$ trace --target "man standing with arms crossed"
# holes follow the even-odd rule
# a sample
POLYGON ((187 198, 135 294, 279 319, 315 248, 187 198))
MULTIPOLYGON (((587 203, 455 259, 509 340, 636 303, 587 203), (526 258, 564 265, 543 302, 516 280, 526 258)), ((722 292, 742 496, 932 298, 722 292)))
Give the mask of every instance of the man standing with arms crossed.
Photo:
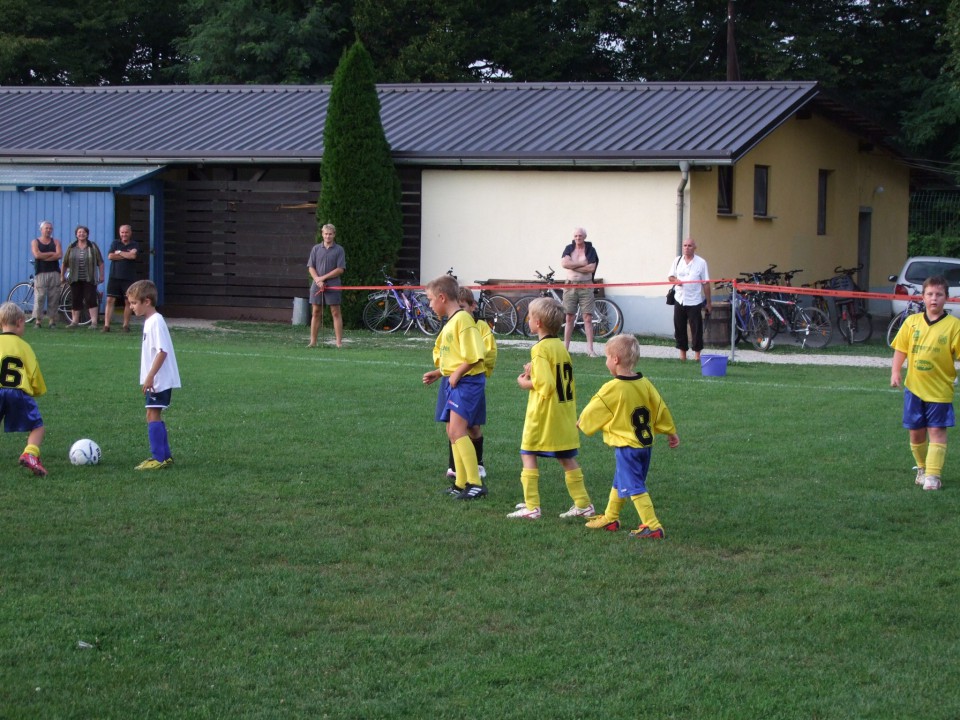
POLYGON ((132 312, 130 306, 126 301, 126 293, 132 283, 137 280, 136 261, 138 250, 137 244, 132 241, 132 229, 130 225, 122 225, 119 229, 120 238, 113 241, 107 256, 111 263, 107 288, 107 295, 103 326, 101 332, 105 333, 110 332, 110 324, 117 299, 124 303, 122 328, 125 333, 130 331, 129 325, 132 312))
MULTIPOLYGON (((574 242, 566 246, 562 254, 561 265, 566 271, 568 284, 592 283, 599 260, 598 255, 592 244, 586 241, 587 232, 582 228, 575 228, 573 238, 574 242)), ((593 344, 594 334, 592 319, 595 309, 594 288, 572 288, 564 291, 562 302, 565 314, 564 344, 568 351, 578 304, 583 318, 587 344, 587 354, 591 357, 596 357, 593 344)))
POLYGON ((41 327, 44 311, 49 314, 49 328, 55 327, 55 319, 58 311, 60 298, 60 260, 62 256, 61 242, 52 236, 53 226, 50 221, 45 220, 40 223, 40 236, 31 241, 31 251, 35 261, 34 278, 35 297, 32 319, 37 329, 41 327))
POLYGON ((307 265, 309 273, 313 279, 310 296, 312 310, 309 347, 316 347, 324 304, 329 306, 333 322, 337 348, 342 347, 343 324, 340 305, 342 296, 340 276, 345 272, 345 253, 343 247, 335 243, 336 229, 332 224, 325 224, 322 228, 323 242, 315 245, 311 251, 307 265))

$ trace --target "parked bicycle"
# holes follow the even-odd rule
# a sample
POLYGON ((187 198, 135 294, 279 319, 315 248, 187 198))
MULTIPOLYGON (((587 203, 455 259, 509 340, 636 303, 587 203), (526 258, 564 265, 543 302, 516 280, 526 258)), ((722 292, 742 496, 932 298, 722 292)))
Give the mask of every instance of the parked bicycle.
MULTIPOLYGON (((756 292, 754 300, 770 317, 771 341, 779 332, 786 332, 794 336, 800 343, 801 347, 822 348, 828 344, 832 336, 832 328, 829 316, 817 307, 802 307, 797 295, 781 292, 756 292)), ((784 272, 776 272, 774 264, 764 272, 742 273, 744 282, 755 284, 768 284, 772 282, 779 285, 789 284, 793 277, 802 271, 798 269, 784 272)))
MULTIPOLYGON (((35 278, 32 273, 28 280, 16 284, 9 293, 7 300, 18 304, 23 310, 27 317, 27 321, 30 322, 33 311, 35 299, 35 278)), ((60 288, 57 306, 57 311, 63 318, 66 323, 72 322, 72 290, 68 284, 64 284, 60 288)), ((83 308, 80 313, 80 325, 88 325, 91 321, 88 309, 83 308)), ((98 302, 102 302, 102 292, 98 291, 98 302)))
POLYGON ((886 337, 887 344, 892 347, 892 343, 904 322, 910 315, 922 312, 925 312, 925 305, 922 297, 922 293, 918 293, 909 297, 906 307, 892 318, 887 328, 886 337))
POLYGON ((371 293, 362 314, 364 325, 373 332, 392 333, 402 328, 405 333, 415 324, 425 335, 437 335, 442 325, 442 321, 431 309, 425 293, 414 288, 414 279, 402 280, 388 276, 386 265, 381 268, 384 278, 384 283, 389 289, 371 293))
POLYGON ((505 296, 493 293, 485 287, 486 282, 477 280, 476 284, 481 286, 477 309, 479 317, 486 321, 494 335, 504 336, 513 333, 517 327, 518 315, 516 306, 505 296))
MULTIPOLYGON (((592 322, 595 338, 604 338, 619 334, 623 328, 623 315, 618 305, 610 299, 596 297, 595 302, 595 308, 592 317, 592 322)), ((522 296, 516 303, 517 317, 517 332, 530 338, 535 335, 528 325, 527 320, 529 303, 538 297, 549 296, 562 302, 562 292, 556 288, 544 288, 539 295, 522 296)), ((548 266, 549 272, 545 275, 535 270, 538 281, 548 285, 554 284, 555 270, 548 266)), ((574 333, 584 334, 584 323, 581 311, 578 306, 574 321, 574 333)))
POLYGON ((747 341, 756 349, 760 351, 768 351, 772 346, 772 336, 771 332, 772 320, 765 310, 755 301, 756 293, 743 292, 735 289, 731 281, 714 283, 716 288, 730 290, 732 304, 736 309, 734 319, 736 331, 735 342, 747 341))
MULTIPOLYGON (((834 296, 834 309, 837 328, 849 344, 868 341, 873 332, 872 317, 867 310, 867 303, 861 298, 847 298, 834 296)), ((834 267, 835 276, 825 280, 816 281, 813 286, 838 291, 861 291, 852 277, 862 269, 861 265, 850 268, 834 267)), ((815 296, 813 305, 829 315, 829 308, 826 296, 815 296)))

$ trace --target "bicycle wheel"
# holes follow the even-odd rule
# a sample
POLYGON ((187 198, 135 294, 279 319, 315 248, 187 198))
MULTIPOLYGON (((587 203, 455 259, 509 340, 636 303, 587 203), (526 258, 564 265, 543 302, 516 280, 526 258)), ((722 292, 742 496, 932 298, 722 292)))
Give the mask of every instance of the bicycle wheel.
POLYGON ((873 329, 872 322, 872 316, 868 313, 856 314, 855 312, 852 322, 850 326, 851 332, 852 343, 862 343, 868 341, 872 336, 873 329))
POLYGON ((510 335, 517 326, 517 309, 509 299, 500 295, 490 295, 484 300, 481 310, 481 316, 490 325, 492 332, 496 335, 510 335))
POLYGON ((421 292, 415 292, 413 299, 413 305, 412 309, 415 314, 415 318, 418 328, 425 334, 431 336, 436 336, 439 332, 443 324, 442 320, 430 307, 429 302, 425 294, 421 292))
POLYGON ((767 351, 773 346, 771 329, 773 324, 772 320, 766 311, 758 305, 754 305, 751 309, 747 322, 746 335, 746 339, 752 344, 754 348, 760 351, 767 351))
POLYGON ((595 311, 592 318, 595 338, 604 338, 616 335, 622 331, 623 323, 621 310, 612 300, 606 299, 595 299, 595 311))
POLYGON ((517 300, 515 306, 517 313, 517 319, 515 331, 516 334, 529 337, 533 334, 527 322, 528 318, 528 314, 529 304, 540 296, 531 295, 529 296, 524 296, 517 300))
POLYGON ((800 339, 803 347, 822 348, 828 344, 832 336, 832 328, 828 315, 821 310, 812 308, 797 308, 794 329, 800 339))
POLYGON ((35 297, 34 287, 32 283, 28 282, 21 282, 14 286, 8 296, 7 300, 16 304, 22 309, 27 316, 28 323, 33 313, 35 297))
POLYGON ((907 316, 907 312, 901 312, 893 317, 888 326, 886 336, 886 343, 891 347, 896 336, 904 322, 907 316))
POLYGON ((369 329, 375 332, 386 333, 391 333, 397 330, 403 324, 404 318, 403 311, 392 294, 384 293, 374 297, 368 302, 363 311, 362 318, 364 325, 369 329))
MULTIPOLYGON (((62 291, 60 298, 59 310, 61 314, 65 319, 67 323, 72 323, 73 318, 72 313, 72 290, 69 285, 65 285, 62 291)), ((89 312, 87 308, 82 308, 79 312, 78 319, 78 325, 88 325, 91 320, 89 312)))

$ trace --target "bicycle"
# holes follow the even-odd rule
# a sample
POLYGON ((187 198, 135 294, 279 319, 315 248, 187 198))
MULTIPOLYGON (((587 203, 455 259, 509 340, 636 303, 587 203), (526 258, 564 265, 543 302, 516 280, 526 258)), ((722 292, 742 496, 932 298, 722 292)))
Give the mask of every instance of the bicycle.
MULTIPOLYGON (((873 332, 872 317, 867 311, 866 303, 860 298, 846 298, 834 296, 834 303, 837 328, 849 344, 865 342, 871 337, 873 332)), ((860 291, 853 277, 863 266, 850 268, 834 267, 835 276, 825 280, 817 281, 814 286, 839 291, 860 291)), ((826 298, 822 296, 817 296, 814 301, 814 306, 830 315, 826 298)))
POLYGON ((481 286, 477 308, 479 317, 486 321, 494 335, 508 335, 516 331, 518 320, 518 314, 516 306, 505 296, 493 293, 485 287, 488 283, 476 280, 477 285, 481 286))
MULTIPOLYGON (((822 348, 828 344, 832 336, 832 327, 829 316, 817 307, 806 308, 801 305, 797 296, 780 292, 768 293, 756 291, 756 301, 767 313, 770 319, 771 341, 779 332, 788 332, 800 341, 801 347, 822 348)), ((779 273, 774 271, 775 265, 760 273, 742 273, 745 282, 762 285, 764 280, 768 281, 789 283, 794 275, 802 271, 798 269, 779 273)))
MULTIPOLYGON (((596 298, 592 322, 595 338, 606 338, 620 333, 623 328, 623 315, 621 310, 615 302, 606 298, 596 298)), ((555 298, 558 302, 562 302, 562 292, 556 288, 544 288, 539 295, 522 296, 516 303, 517 317, 517 332, 531 338, 534 334, 527 323, 527 319, 529 303, 535 299, 546 296, 555 298)), ((549 272, 546 276, 535 270, 538 281, 548 285, 554 283, 555 270, 548 265, 549 272)), ((574 332, 584 333, 584 323, 581 311, 578 306, 574 321, 574 332)))
POLYGON ((426 335, 434 336, 438 334, 443 322, 432 310, 424 293, 414 289, 412 281, 405 281, 388 276, 384 265, 381 269, 385 283, 390 289, 371 293, 362 314, 364 325, 373 332, 392 333, 403 327, 405 333, 415 324, 426 335))
MULTIPOLYGON (((32 319, 35 297, 35 277, 32 273, 28 280, 16 284, 9 293, 7 300, 15 303, 21 307, 26 315, 28 324, 32 319)), ((66 323, 72 322, 72 290, 67 283, 61 286, 57 311, 63 318, 66 323)), ((80 312, 80 325, 88 325, 91 320, 88 309, 84 308, 80 312)), ((98 302, 102 300, 102 293, 98 291, 98 302)), ((35 264, 31 260, 31 265, 35 264)))
POLYGON ((757 351, 768 351, 772 346, 772 337, 771 332, 772 320, 765 310, 755 301, 756 293, 752 293, 736 290, 731 281, 714 283, 717 289, 727 289, 731 291, 731 301, 736 310, 734 317, 736 331, 735 342, 748 341, 757 351))
POLYGON ((891 319, 886 332, 886 343, 891 347, 896 336, 904 322, 910 315, 926 311, 921 292, 910 296, 905 308, 891 319))

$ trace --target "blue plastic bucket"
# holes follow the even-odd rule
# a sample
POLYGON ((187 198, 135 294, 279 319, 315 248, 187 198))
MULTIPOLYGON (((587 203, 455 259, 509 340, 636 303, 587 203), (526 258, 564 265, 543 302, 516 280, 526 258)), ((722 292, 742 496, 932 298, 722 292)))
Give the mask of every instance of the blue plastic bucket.
POLYGON ((726 375, 727 365, 728 360, 727 356, 721 355, 701 355, 701 367, 703 376, 718 377, 722 377, 726 375))

